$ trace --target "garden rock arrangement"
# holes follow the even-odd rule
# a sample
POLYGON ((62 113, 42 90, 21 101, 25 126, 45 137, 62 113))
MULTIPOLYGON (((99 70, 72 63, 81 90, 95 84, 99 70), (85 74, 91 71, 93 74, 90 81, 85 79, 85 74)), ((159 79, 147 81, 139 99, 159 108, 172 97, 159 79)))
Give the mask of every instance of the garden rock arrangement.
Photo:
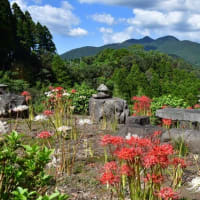
POLYGON ((125 123, 127 116, 128 118, 129 112, 129 111, 127 103, 125 100, 118 98, 114 97, 113 99, 109 94, 109 91, 107 87, 103 84, 99 86, 97 90, 98 92, 97 94, 93 94, 89 101, 89 111, 90 115, 94 121, 99 122, 104 119, 112 121, 117 120, 119 124, 125 123))
POLYGON ((170 119, 177 122, 178 128, 172 128, 166 131, 162 134, 161 141, 166 142, 172 140, 177 140, 181 138, 182 139, 186 142, 191 152, 195 153, 199 153, 200 151, 200 136, 199 125, 198 127, 200 120, 200 110, 190 109, 184 109, 170 108, 166 108, 164 109, 160 109, 156 111, 156 116, 160 117, 161 118, 170 119))
MULTIPOLYGON (((9 115, 10 117, 9 112, 11 115, 11 111, 15 108, 19 106, 26 105, 25 97, 20 95, 17 95, 12 93, 8 93, 4 90, 8 87, 6 86, 8 85, 0 84, 0 115, 4 116, 8 116, 9 115)), ((27 111, 28 110, 24 111, 27 112, 27 111)))
POLYGON ((127 119, 125 126, 120 129, 118 133, 118 135, 126 137, 128 135, 136 135, 140 137, 143 137, 151 135, 155 131, 162 130, 162 128, 160 127, 154 126, 150 124, 150 120, 148 116, 129 116, 127 119))

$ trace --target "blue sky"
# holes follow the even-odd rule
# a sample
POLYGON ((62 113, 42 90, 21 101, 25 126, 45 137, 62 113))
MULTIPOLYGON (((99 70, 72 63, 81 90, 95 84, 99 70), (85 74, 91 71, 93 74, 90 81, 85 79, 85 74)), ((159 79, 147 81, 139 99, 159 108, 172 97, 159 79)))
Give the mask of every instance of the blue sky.
POLYGON ((53 39, 56 45, 57 51, 60 54, 72 49, 84 46, 99 46, 110 43, 122 42, 123 41, 132 38, 141 38, 145 36, 149 36, 155 39, 167 35, 172 35, 181 40, 190 40, 200 42, 200 0, 10 0, 11 3, 15 2, 20 6, 22 10, 28 10, 36 23, 38 21, 42 24, 47 26, 53 35, 53 39))

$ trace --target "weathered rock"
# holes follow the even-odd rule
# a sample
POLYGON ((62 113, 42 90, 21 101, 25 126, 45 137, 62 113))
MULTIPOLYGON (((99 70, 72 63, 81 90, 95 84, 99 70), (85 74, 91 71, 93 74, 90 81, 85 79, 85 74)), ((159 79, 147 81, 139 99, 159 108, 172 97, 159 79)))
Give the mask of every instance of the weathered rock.
POLYGON ((117 135, 119 135, 125 137, 128 135, 138 135, 140 137, 144 137, 152 135, 155 131, 161 130, 162 132, 162 128, 160 127, 155 126, 151 125, 144 125, 134 124, 130 125, 130 126, 126 124, 125 126, 120 129, 117 135))
MULTIPOLYGON (((10 93, 5 93, 0 95, 0 115, 6 116, 10 116, 12 113, 12 117, 14 114, 15 113, 11 112, 13 108, 17 107, 21 105, 26 105, 25 98, 26 97, 10 93)), ((24 113, 23 116, 27 116, 27 110, 22 113, 24 113)))
POLYGON ((200 110, 194 109, 186 109, 170 108, 166 108, 164 109, 160 109, 156 111, 156 115, 157 117, 169 119, 181 121, 200 122, 200 110))
POLYGON ((98 122, 102 120, 104 117, 108 120, 112 120, 111 121, 116 119, 119 123, 125 123, 127 116, 128 118, 129 112, 128 106, 125 100, 118 98, 112 98, 102 99, 90 98, 89 103, 89 111, 90 115, 94 121, 98 122))
POLYGON ((200 153, 200 131, 188 129, 180 129, 175 128, 168 130, 171 132, 166 131, 162 134, 161 139, 162 142, 167 142, 171 140, 176 140, 180 138, 180 137, 184 139, 184 141, 188 144, 189 150, 193 153, 200 153))
POLYGON ((105 93, 109 92, 109 90, 106 85, 102 84, 97 88, 98 93, 99 92, 105 92, 105 93))
POLYGON ((136 124, 142 125, 146 125, 150 124, 150 120, 148 116, 129 116, 126 121, 126 125, 129 126, 134 126, 136 124))
POLYGON ((98 99, 102 99, 111 97, 110 96, 110 95, 103 92, 99 92, 98 94, 93 94, 92 97, 98 99))
POLYGON ((102 84, 97 88, 98 94, 93 94, 92 97, 96 99, 104 99, 109 98, 112 96, 109 94, 109 90, 106 85, 102 84))

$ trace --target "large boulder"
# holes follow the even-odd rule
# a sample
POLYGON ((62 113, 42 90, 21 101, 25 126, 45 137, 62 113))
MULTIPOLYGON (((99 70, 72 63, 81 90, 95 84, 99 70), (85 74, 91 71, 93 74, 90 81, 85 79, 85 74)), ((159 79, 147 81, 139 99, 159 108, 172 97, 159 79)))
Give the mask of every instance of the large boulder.
POLYGON ((110 121, 116 120, 120 123, 125 123, 127 116, 128 118, 129 112, 128 106, 126 101, 122 99, 114 97, 115 98, 111 98, 99 99, 91 97, 89 101, 89 111, 90 115, 94 121, 98 122, 105 118, 108 120, 112 120, 110 121))
POLYGON ((177 139, 181 138, 185 141, 188 146, 190 151, 193 153, 200 153, 200 131, 190 129, 181 129, 173 128, 168 131, 166 131, 162 134, 161 139, 162 142, 169 142, 171 140, 179 140, 177 139))

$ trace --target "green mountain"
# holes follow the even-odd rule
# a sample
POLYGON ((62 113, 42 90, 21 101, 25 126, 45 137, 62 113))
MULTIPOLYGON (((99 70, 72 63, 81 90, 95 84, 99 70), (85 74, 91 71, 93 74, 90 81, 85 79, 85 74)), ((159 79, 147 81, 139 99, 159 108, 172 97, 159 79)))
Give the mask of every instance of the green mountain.
POLYGON ((181 41, 176 38, 172 36, 167 36, 159 38, 155 40, 147 36, 141 39, 130 39, 125 41, 121 43, 110 44, 99 47, 95 47, 89 46, 79 48, 71 50, 61 55, 62 59, 70 59, 79 58, 85 56, 91 56, 95 55, 101 51, 108 48, 116 49, 125 48, 135 44, 139 44, 143 45, 145 50, 156 50, 173 56, 182 58, 194 65, 196 66, 200 66, 200 55, 199 57, 200 49, 200 44, 198 43, 193 42, 185 40, 181 41))

